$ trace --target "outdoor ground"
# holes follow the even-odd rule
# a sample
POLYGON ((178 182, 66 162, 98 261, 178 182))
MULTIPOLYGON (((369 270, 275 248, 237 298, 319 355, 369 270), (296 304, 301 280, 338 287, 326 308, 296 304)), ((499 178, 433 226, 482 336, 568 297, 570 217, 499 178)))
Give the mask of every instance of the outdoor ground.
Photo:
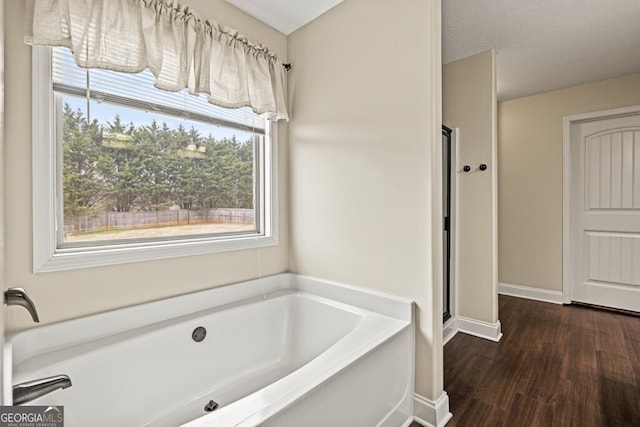
POLYGON ((136 239, 152 237, 169 237, 185 235, 213 234, 243 231, 250 231, 254 229, 254 224, 228 223, 217 223, 213 224, 194 224, 170 226, 148 228, 136 229, 99 231, 72 235, 65 235, 64 242, 68 243, 107 240, 126 239, 136 239))

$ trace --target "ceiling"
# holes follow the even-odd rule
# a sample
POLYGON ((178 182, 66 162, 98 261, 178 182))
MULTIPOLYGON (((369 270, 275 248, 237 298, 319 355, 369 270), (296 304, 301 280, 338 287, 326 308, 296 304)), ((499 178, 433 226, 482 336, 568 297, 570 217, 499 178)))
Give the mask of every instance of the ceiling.
POLYGON ((640 0, 443 0, 443 64, 493 48, 497 51, 497 88, 499 100, 507 100, 633 73, 640 72, 640 0))
MULTIPOLYGON (((494 48, 497 53, 497 88, 499 100, 507 100, 633 73, 640 72, 640 0, 442 0, 443 28, 443 64, 494 48)), ((343 1, 338 0, 225 0, 286 35, 294 31, 343 1)))
POLYGON ((245 12, 284 34, 288 35, 325 12, 343 1, 344 0, 233 0, 225 0, 231 4, 245 12))

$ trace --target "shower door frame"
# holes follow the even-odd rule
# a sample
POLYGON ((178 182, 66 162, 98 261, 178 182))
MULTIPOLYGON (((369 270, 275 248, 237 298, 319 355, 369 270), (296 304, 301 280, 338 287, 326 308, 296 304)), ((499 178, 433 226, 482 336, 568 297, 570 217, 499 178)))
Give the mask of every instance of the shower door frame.
POLYGON ((457 305, 456 303, 455 280, 455 218, 456 200, 455 181, 456 144, 455 131, 444 125, 442 126, 443 191, 443 324, 455 317, 457 305))

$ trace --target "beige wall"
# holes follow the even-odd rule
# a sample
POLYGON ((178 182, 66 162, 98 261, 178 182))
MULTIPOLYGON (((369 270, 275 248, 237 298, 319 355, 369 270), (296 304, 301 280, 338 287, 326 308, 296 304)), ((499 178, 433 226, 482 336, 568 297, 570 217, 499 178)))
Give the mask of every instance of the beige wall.
MULTIPOLYGON (((5 230, 4 213, 5 208, 4 199, 4 148, 4 53, 4 0, 0 0, 0 166, 0 195, 0 290, 4 291, 7 287, 5 283, 5 244, 4 246, 5 239, 4 234, 5 230)), ((4 321, 5 305, 0 303, 0 331, 4 331, 4 321)), ((4 401, 4 387, 0 387, 0 401, 4 401)), ((0 346, 4 346, 4 333, 0 333, 0 346)), ((2 370, 0 370, 0 382, 4 384, 2 370)), ((0 354, 0 363, 3 363, 3 354, 0 354)))
MULTIPOLYGON (((23 43, 24 1, 10 0, 5 3, 6 53, 5 63, 6 109, 4 137, 6 142, 4 167, 6 219, 6 263, 5 278, 7 287, 21 286, 27 289, 37 306, 43 324, 203 289, 218 285, 281 272, 287 269, 288 240, 287 233, 287 129, 285 124, 280 125, 279 157, 280 163, 280 244, 276 247, 170 259, 166 260, 34 275, 32 271, 31 172, 31 48, 23 43)), ((191 6, 203 19, 210 19, 237 29, 252 40, 267 45, 286 61, 287 48, 285 37, 229 5, 223 0, 188 0, 180 3, 191 6)), ((33 326, 26 310, 12 307, 6 310, 7 330, 14 330, 33 326)))
POLYGON ((640 104, 640 73, 618 78, 503 102, 498 105, 499 123, 499 266, 499 282, 562 292, 562 215, 563 209, 562 182, 563 150, 562 146, 563 116, 640 104))
POLYGON ((440 172, 440 1, 402 0, 393 2, 382 0, 348 0, 289 36, 289 57, 293 66, 289 80, 292 120, 290 126, 290 268, 299 273, 327 278, 415 299, 418 309, 416 392, 430 399, 438 398, 443 389, 442 368, 441 238, 431 227, 441 228, 440 209, 441 185, 440 172))
POLYGON ((497 141, 495 76, 495 52, 492 50, 443 65, 443 123, 458 130, 457 175, 457 249, 458 315, 493 324, 498 321, 497 290, 497 225, 496 221, 497 205, 497 188, 496 147, 497 141), (471 165, 472 173, 461 172, 464 165, 471 165), (487 171, 479 171, 478 166, 483 163, 488 166, 487 171))

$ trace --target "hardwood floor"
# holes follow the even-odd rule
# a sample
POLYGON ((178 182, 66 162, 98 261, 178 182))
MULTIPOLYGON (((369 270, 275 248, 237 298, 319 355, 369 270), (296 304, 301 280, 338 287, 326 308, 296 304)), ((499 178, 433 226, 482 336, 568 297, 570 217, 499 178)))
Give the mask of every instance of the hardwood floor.
POLYGON ((640 317, 577 306, 564 306, 505 296, 499 296, 499 308, 504 337, 497 343, 459 333, 444 347, 444 380, 454 418, 449 422, 448 427, 470 426, 549 427, 564 426, 597 427, 604 426, 640 426, 640 317))

